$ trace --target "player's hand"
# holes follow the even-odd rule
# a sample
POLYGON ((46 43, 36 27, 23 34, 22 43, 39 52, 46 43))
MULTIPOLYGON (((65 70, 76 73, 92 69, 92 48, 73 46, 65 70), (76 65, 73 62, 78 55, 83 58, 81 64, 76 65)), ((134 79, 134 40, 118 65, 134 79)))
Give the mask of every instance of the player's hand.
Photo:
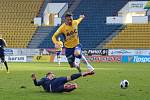
POLYGON ((56 50, 57 48, 61 48, 62 47, 60 43, 59 45, 58 41, 56 44, 55 42, 55 46, 56 50))
POLYGON ((80 18, 85 18, 85 16, 84 15, 80 15, 80 18))
POLYGON ((35 80, 36 79, 36 75, 33 73, 31 76, 32 80, 35 80))

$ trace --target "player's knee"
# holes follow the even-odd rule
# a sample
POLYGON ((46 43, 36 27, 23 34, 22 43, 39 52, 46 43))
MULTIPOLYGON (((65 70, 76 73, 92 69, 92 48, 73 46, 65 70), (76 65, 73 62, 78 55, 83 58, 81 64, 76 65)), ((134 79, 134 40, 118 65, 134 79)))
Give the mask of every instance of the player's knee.
POLYGON ((78 87, 79 86, 75 83, 74 83, 70 86, 74 89, 77 89, 78 87))
POLYGON ((78 85, 76 83, 74 84, 75 88, 78 88, 78 85))
POLYGON ((81 55, 81 51, 79 50, 75 50, 74 53, 75 56, 77 56, 81 55))
POLYGON ((75 50, 74 55, 76 56, 74 57, 81 58, 81 51, 79 50, 75 50))
POLYGON ((75 83, 68 83, 64 85, 64 88, 67 89, 74 89, 78 88, 78 85, 75 83))

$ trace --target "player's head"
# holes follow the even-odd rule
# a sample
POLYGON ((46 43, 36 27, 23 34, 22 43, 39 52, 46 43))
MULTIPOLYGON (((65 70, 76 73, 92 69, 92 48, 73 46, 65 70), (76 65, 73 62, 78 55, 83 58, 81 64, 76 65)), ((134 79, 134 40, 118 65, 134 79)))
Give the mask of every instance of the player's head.
POLYGON ((73 15, 70 13, 66 13, 65 16, 65 23, 70 26, 72 25, 73 15))
POLYGON ((48 72, 46 75, 47 78, 52 79, 56 76, 55 75, 53 72, 48 72))

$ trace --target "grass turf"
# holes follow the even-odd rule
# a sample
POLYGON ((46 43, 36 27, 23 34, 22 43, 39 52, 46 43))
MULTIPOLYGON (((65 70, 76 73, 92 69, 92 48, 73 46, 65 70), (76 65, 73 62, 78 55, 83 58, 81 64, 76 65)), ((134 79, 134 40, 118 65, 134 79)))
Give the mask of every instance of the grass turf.
MULTIPOLYGON (((149 100, 150 96, 150 64, 148 63, 123 63, 125 64, 119 63, 92 63, 92 64, 95 68, 95 72, 97 73, 93 76, 90 76, 78 79, 75 81, 78 85, 79 83, 79 88, 74 91, 70 93, 45 93, 42 88, 34 86, 30 76, 32 72, 33 73, 36 73, 38 79, 45 75, 46 72, 51 71, 55 72, 57 76, 65 76, 70 75, 77 72, 75 69, 70 69, 66 63, 61 63, 63 64, 59 67, 56 63, 8 63, 10 71, 8 75, 5 70, 1 71, 0 72, 0 100, 143 100, 149 100), (119 85, 121 80, 124 80, 122 79, 127 79, 130 83, 129 88, 125 89, 121 89, 119 85)), ((86 70, 85 66, 82 65, 82 70, 86 70)))

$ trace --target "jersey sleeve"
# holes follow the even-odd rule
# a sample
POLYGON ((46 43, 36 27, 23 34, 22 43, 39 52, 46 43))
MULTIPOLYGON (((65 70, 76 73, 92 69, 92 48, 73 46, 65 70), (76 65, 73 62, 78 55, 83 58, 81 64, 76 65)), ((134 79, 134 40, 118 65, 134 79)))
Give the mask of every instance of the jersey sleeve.
POLYGON ((61 25, 55 33, 53 34, 52 39, 53 43, 55 44, 57 41, 57 36, 61 34, 62 32, 63 34, 63 26, 65 25, 61 25))
POLYGON ((83 19, 84 18, 79 18, 76 20, 77 24, 81 24, 80 23, 83 19))
POLYGON ((44 80, 45 79, 37 80, 35 78, 34 83, 34 85, 37 86, 39 86, 43 84, 44 80))
POLYGON ((63 47, 63 42, 61 42, 61 47, 63 47))
POLYGON ((3 38, 3 44, 6 48, 7 46, 7 44, 5 40, 3 38))

